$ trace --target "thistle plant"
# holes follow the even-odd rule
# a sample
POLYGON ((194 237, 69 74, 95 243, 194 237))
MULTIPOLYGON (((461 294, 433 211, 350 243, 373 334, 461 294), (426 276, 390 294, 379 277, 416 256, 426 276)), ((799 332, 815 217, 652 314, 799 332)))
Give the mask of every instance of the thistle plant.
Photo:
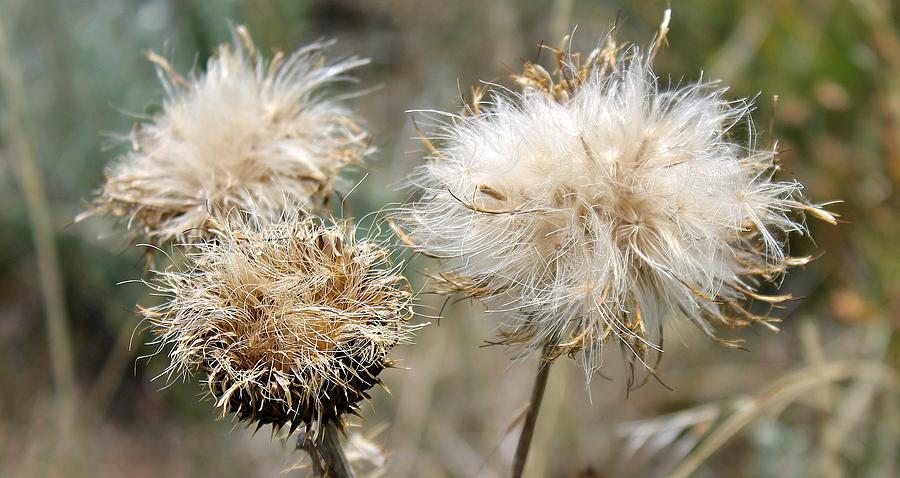
POLYGON ((513 78, 521 90, 473 88, 473 100, 459 113, 439 113, 435 130, 422 136, 430 155, 408 182, 419 194, 398 216, 405 240, 413 249, 442 261, 443 268, 434 278, 435 290, 481 298, 490 311, 506 317, 500 336, 519 355, 540 350, 541 363, 512 474, 521 475, 550 363, 563 354, 579 358, 588 379, 601 367, 604 349, 613 344, 621 345, 628 363, 653 373, 663 350, 663 323, 685 318, 718 342, 740 348, 741 342, 718 338, 715 330, 759 324, 775 330, 777 320, 754 312, 749 303, 755 300, 777 305, 791 296, 760 294, 760 284, 778 281, 787 268, 807 263, 809 257, 791 257, 785 250, 789 235, 806 232, 804 218, 807 213, 834 224, 835 216, 804 199, 798 180, 778 180, 777 146, 756 148, 749 100, 726 100, 726 89, 715 82, 700 82, 664 88, 652 71, 652 61, 663 37, 650 50, 617 45, 612 37, 586 55, 573 53, 567 38, 560 49, 550 49, 556 62, 550 70, 532 62, 513 78), (746 124, 744 137, 737 131, 746 124))
POLYGON ((343 454, 338 433, 379 380, 379 373, 395 364, 387 355, 394 346, 411 339, 411 288, 390 259, 388 245, 362 238, 351 221, 333 222, 330 200, 340 188, 342 169, 357 164, 374 149, 360 120, 325 89, 335 82, 353 80, 345 74, 368 61, 354 57, 329 63, 323 54, 328 43, 314 43, 286 56, 279 51, 268 61, 260 55, 245 28, 236 27, 233 44, 220 46, 204 72, 183 77, 160 55, 149 53, 167 94, 160 112, 131 131, 131 150, 108 167, 105 181, 89 214, 103 213, 120 218, 157 252, 167 245, 179 251, 165 269, 152 269, 146 285, 167 299, 159 306, 140 308, 141 316, 151 324, 159 352, 169 354, 168 379, 201 375, 207 394, 221 411, 258 428, 270 424, 273 430, 305 428, 296 445, 309 453, 314 470, 321 476, 352 477, 352 470, 343 454))
POLYGON ((345 415, 354 413, 360 401, 368 398, 368 390, 379 383, 379 372, 394 365, 387 355, 391 348, 410 339, 413 328, 407 321, 412 317, 410 288, 384 247, 370 240, 355 240, 356 229, 347 223, 328 226, 313 217, 271 222, 258 216, 250 220, 215 223, 208 232, 210 238, 183 244, 186 265, 155 272, 148 284, 167 300, 160 305, 141 309, 142 316, 152 324, 160 349, 168 351, 170 379, 201 373, 207 393, 224 415, 230 413, 251 425, 296 428, 302 426, 317 433, 330 424, 340 428, 345 415))
POLYGON ((354 80, 346 74, 369 60, 353 57, 329 63, 324 55, 328 43, 313 43, 287 55, 277 51, 271 59, 262 57, 244 27, 236 27, 233 44, 222 44, 202 72, 182 77, 162 56, 151 52, 147 57, 154 63, 166 94, 160 112, 135 125, 128 139, 131 148, 107 168, 105 182, 94 201, 94 212, 118 217, 142 239, 159 246, 173 239, 183 240, 205 229, 212 219, 249 209, 270 220, 278 219, 287 207, 298 207, 310 213, 327 213, 328 202, 340 184, 340 172, 348 166, 357 164, 372 151, 368 135, 357 116, 343 106, 337 97, 327 94, 326 87, 336 82, 354 80))

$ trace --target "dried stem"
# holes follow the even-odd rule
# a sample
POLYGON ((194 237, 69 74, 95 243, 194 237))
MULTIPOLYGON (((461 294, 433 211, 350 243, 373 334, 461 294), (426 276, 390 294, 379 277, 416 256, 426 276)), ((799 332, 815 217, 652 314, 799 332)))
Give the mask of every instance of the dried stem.
POLYGON ((84 404, 90 405, 83 415, 83 423, 101 423, 105 414, 117 391, 125 374, 123 372, 127 367, 133 354, 130 347, 133 334, 133 326, 126 322, 119 326, 119 331, 116 340, 108 354, 102 369, 85 395, 84 404))
POLYGON ((314 475, 314 476, 323 477, 325 476, 325 471, 320 454, 308 433, 301 433, 297 440, 296 448, 304 450, 309 456, 314 475))
POLYGON ((322 429, 317 442, 313 442, 307 434, 301 434, 297 443, 297 448, 305 450, 309 454, 315 476, 326 478, 353 478, 353 471, 344 454, 336 424, 331 422, 322 429))
POLYGON ((857 360, 844 360, 806 368, 793 372, 778 380, 768 387, 748 406, 743 408, 726 419, 708 434, 706 438, 683 460, 673 472, 667 475, 672 478, 689 478, 716 451, 763 413, 772 409, 782 409, 788 404, 822 386, 848 379, 863 380, 880 385, 895 394, 900 393, 900 374, 895 370, 877 362, 857 360))
POLYGON ((335 424, 332 422, 324 427, 323 434, 320 440, 316 445, 324 463, 326 467, 326 476, 329 478, 353 478, 353 472, 351 467, 345 456, 341 445, 339 433, 335 424))
POLYGON ((548 379, 552 362, 547 358, 552 348, 548 343, 544 348, 536 376, 528 409, 523 426, 522 432, 519 439, 513 462, 512 478, 520 478, 524 470, 538 415, 548 379))
POLYGON ((0 24, 0 87, 7 104, 7 117, 0 119, 0 131, 9 148, 2 154, 8 157, 20 183, 28 213, 35 250, 44 309, 50 355, 57 402, 60 410, 59 426, 64 427, 73 411, 77 408, 74 404, 76 384, 71 343, 62 277, 51 208, 36 150, 26 125, 26 110, 22 100, 29 97, 23 90, 19 71, 8 53, 12 49, 8 44, 6 24, 0 24))

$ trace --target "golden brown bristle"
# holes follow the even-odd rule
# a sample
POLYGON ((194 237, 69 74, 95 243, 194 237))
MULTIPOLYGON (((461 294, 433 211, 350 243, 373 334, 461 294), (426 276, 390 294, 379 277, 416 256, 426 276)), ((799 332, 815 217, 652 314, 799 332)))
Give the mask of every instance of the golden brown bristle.
POLYGON ((170 373, 178 375, 199 372, 205 374, 209 392, 224 413, 234 413, 239 419, 264 424, 297 426, 333 421, 354 410, 370 388, 379 382, 378 374, 393 363, 386 356, 391 347, 407 339, 413 327, 409 326, 411 292, 405 279, 389 264, 386 250, 369 241, 356 241, 351 225, 326 226, 311 218, 271 223, 260 218, 243 221, 228 221, 216 224, 210 235, 214 239, 185 245, 190 266, 182 271, 172 269, 157 273, 153 283, 157 290, 170 296, 170 300, 161 306, 142 310, 153 325, 161 343, 172 346, 170 373))

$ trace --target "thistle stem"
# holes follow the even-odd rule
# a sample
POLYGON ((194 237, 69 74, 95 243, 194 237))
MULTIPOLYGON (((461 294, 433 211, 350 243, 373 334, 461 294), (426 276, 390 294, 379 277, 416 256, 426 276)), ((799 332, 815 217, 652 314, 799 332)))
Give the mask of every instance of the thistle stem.
POLYGON ((325 477, 325 472, 320 454, 307 433, 301 433, 297 439, 296 448, 304 450, 308 454, 313 472, 313 476, 321 477, 325 477))
POLYGON ((303 449, 309 454, 315 476, 326 478, 353 478, 353 471, 343 452, 336 423, 331 422, 324 426, 317 442, 312 442, 307 435, 301 435, 298 439, 297 447, 303 449))
POLYGON ((521 478, 523 473, 541 404, 546 387, 552 362, 546 358, 550 350, 549 343, 545 348, 540 358, 540 363, 537 372, 527 413, 514 457, 512 472, 512 478, 521 478))
POLYGON ((339 433, 336 424, 332 422, 325 426, 320 442, 316 445, 323 460, 326 466, 326 476, 329 478, 353 478, 353 472, 351 467, 345 456, 341 445, 339 433))

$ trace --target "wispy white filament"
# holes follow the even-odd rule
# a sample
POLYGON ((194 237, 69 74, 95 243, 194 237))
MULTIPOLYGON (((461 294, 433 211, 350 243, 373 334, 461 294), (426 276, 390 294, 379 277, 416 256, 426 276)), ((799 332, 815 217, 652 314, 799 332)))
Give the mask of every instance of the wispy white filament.
POLYGON ((131 139, 132 149, 113 163, 107 170, 107 180, 97 200, 98 209, 126 219, 150 240, 158 244, 205 226, 210 218, 251 207, 267 219, 277 220, 289 204, 312 212, 324 206, 336 188, 342 168, 359 161, 371 150, 368 137, 356 116, 322 90, 335 82, 348 80, 346 72, 368 62, 354 57, 329 64, 323 55, 326 44, 316 43, 302 48, 286 56, 278 53, 268 61, 259 55, 244 28, 237 27, 234 45, 222 45, 209 61, 205 72, 184 79, 161 57, 151 54, 166 92, 161 112, 135 129, 131 139))
POLYGON ((453 287, 484 297, 491 308, 512 318, 504 332, 510 343, 538 349, 549 341, 562 353, 579 351, 588 374, 600 366, 602 345, 616 338, 633 357, 643 362, 650 351, 660 348, 662 321, 680 316, 691 320, 712 336, 715 324, 741 325, 765 319, 751 315, 741 304, 755 295, 758 278, 771 279, 795 262, 783 252, 788 234, 806 230, 794 212, 812 207, 803 202, 799 182, 773 180, 775 151, 754 149, 749 101, 726 101, 724 89, 708 82, 661 89, 647 58, 632 49, 608 73, 596 68, 562 100, 542 88, 526 87, 522 93, 496 92, 492 102, 464 115, 446 114, 429 142, 436 144, 428 161, 409 180, 420 194, 400 216, 409 241, 420 251, 444 260, 447 268, 439 277, 453 287), (742 141, 738 126, 752 139, 742 141))

